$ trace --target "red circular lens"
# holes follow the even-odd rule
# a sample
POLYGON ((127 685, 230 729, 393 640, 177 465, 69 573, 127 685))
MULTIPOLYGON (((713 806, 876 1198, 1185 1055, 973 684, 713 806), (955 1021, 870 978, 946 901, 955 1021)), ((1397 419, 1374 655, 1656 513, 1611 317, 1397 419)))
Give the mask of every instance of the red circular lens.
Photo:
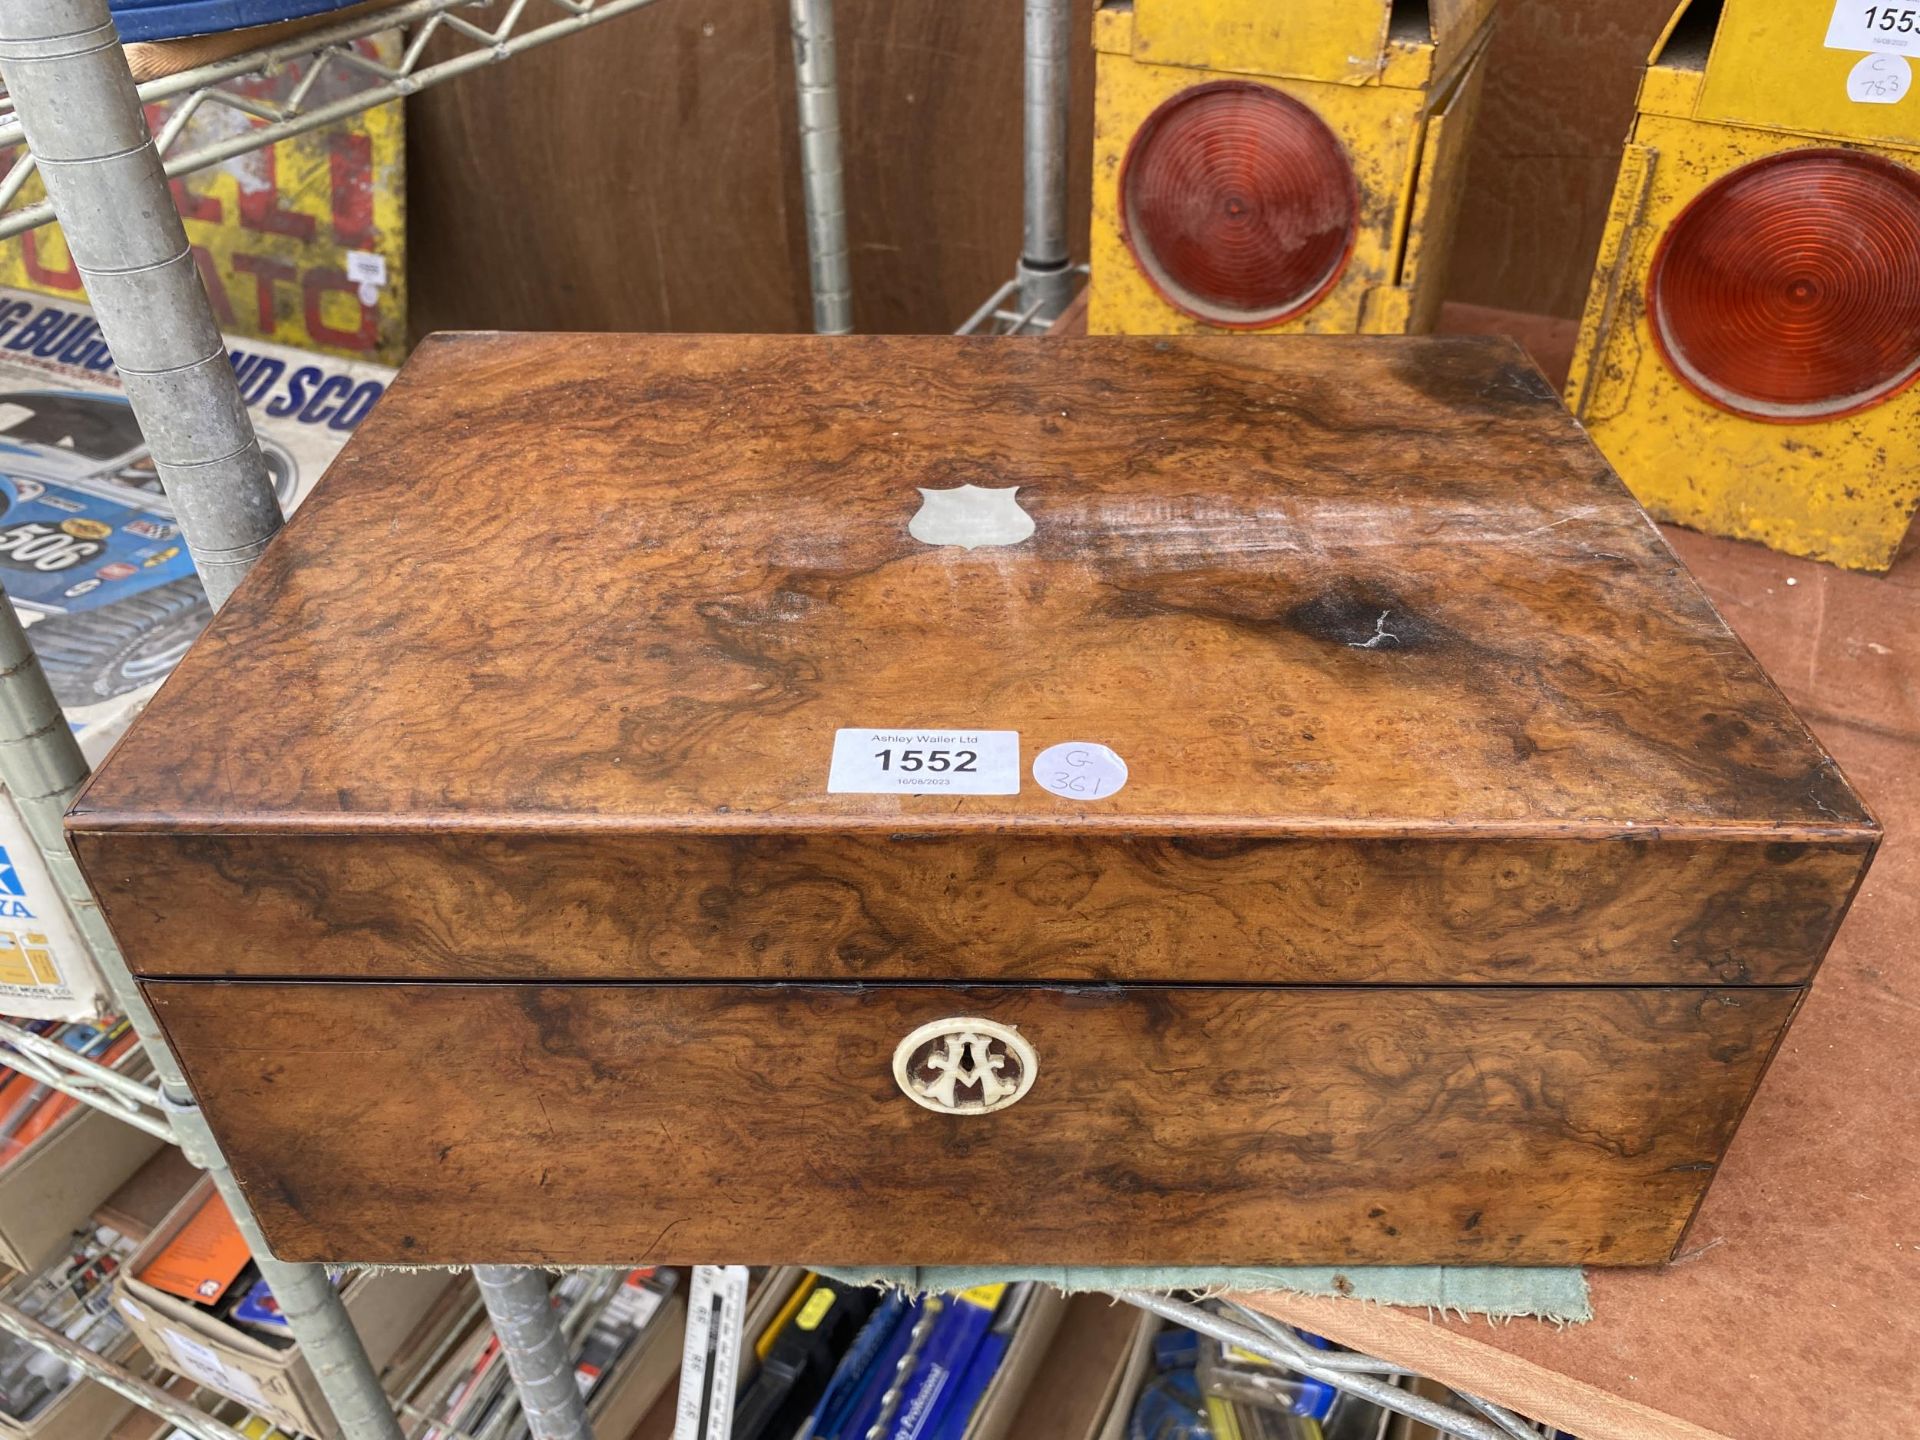
POLYGON ((1144 274, 1169 302, 1186 313, 1222 326, 1249 327, 1271 324, 1309 308, 1334 284, 1352 251, 1359 198, 1354 173, 1338 138, 1308 107, 1277 91, 1250 82, 1222 81, 1187 89, 1160 105, 1141 126, 1126 155, 1119 180, 1124 239, 1144 274))
POLYGON ((1677 375, 1703 398, 1739 414, 1773 421, 1807 421, 1847 414, 1881 402, 1920 376, 1920 174, 1877 156, 1835 149, 1789 151, 1751 163, 1711 184, 1681 212, 1656 249, 1648 281, 1650 322, 1659 350, 1677 375))

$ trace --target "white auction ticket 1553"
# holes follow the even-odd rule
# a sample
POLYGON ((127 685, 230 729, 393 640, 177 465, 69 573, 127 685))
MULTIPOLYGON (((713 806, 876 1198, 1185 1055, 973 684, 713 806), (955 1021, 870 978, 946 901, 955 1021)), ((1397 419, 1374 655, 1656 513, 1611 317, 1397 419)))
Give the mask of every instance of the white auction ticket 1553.
POLYGON ((1870 3, 1866 0, 1836 0, 1825 41, 1826 48, 1854 51, 1874 51, 1920 56, 1920 0, 1897 0, 1893 3, 1870 3))
POLYGON ((1019 732, 963 729, 927 730, 845 728, 836 731, 827 787, 830 793, 907 793, 941 795, 1014 795, 1020 790, 1019 732))

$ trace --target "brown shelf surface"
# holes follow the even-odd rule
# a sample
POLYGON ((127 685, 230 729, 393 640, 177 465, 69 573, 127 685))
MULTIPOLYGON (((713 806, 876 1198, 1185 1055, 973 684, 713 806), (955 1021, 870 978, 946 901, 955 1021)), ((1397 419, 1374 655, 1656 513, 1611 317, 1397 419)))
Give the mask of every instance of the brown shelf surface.
POLYGON ((1355 1301, 1272 1295, 1252 1299, 1269 1313, 1567 1428, 1585 1440, 1689 1440, 1827 1434, 1911 1434, 1920 1396, 1920 1088, 1914 1080, 1915 1027, 1920 1021, 1920 550, 1912 546, 1887 578, 1854 574, 1747 545, 1669 529, 1668 540, 1840 763, 1887 830, 1880 853, 1704 1204, 1679 1262, 1659 1270, 1591 1272, 1595 1321, 1581 1326, 1449 1320, 1355 1301))

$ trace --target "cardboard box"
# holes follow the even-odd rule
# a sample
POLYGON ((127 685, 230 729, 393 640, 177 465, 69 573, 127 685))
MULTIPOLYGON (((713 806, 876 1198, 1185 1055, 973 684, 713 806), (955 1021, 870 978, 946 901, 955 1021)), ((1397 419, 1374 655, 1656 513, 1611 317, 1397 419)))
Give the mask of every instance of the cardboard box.
MULTIPOLYGON (((193 1185, 199 1175, 172 1146, 163 1146, 94 1210, 93 1219, 135 1240, 141 1239, 193 1185)), ((135 1405, 92 1379, 82 1379, 40 1414, 23 1423, 0 1416, 0 1437, 44 1437, 48 1440, 119 1440, 138 1412, 135 1405)), ((128 1333, 106 1350, 106 1358, 142 1376, 149 1372, 152 1364, 137 1340, 128 1333)), ((129 1127, 116 1126, 121 1131, 138 1134, 129 1127)))
MULTIPOLYGON (((106 1440, 136 1407, 134 1403, 90 1378, 83 1378, 28 1421, 16 1421, 0 1414, 0 1437, 23 1440, 106 1440)), ((106 1352, 106 1359, 121 1365, 140 1358, 141 1352, 138 1342, 128 1334, 106 1352)))
POLYGON ((627 1440, 654 1406, 677 1382, 682 1356, 687 1310, 685 1294, 677 1292, 666 1299, 643 1331, 620 1358, 588 1402, 588 1416, 595 1434, 605 1440, 627 1440))
MULTIPOLYGON (((45 545, 54 530, 77 542, 31 568, 7 570, 6 585, 54 689, 89 759, 97 764, 211 612, 180 539, 177 517, 157 486, 118 374, 85 304, 0 289, 0 436, 8 450, 0 487, 10 500, 0 521, 0 553, 28 541, 27 524, 45 545)), ((228 348, 276 495, 287 514, 295 511, 394 376, 390 368, 227 335, 228 348)))
MULTIPOLYGON (((192 1217, 213 1181, 204 1178, 170 1213, 114 1281, 114 1301, 134 1333, 157 1362, 247 1406, 280 1426, 316 1435, 327 1433, 319 1418, 328 1413, 309 1365, 296 1347, 276 1348, 241 1329, 227 1324, 187 1302, 143 1284, 135 1276, 192 1217)), ((446 1271, 362 1271, 351 1272, 340 1291, 346 1310, 376 1370, 393 1358, 451 1283, 446 1271)))
POLYGON ((1001 1440, 1010 1433, 1023 1435, 1029 1432, 1011 1430, 1013 1421, 1043 1365, 1067 1308, 1066 1296, 1049 1286, 1036 1287, 1024 1313, 1020 1317, 1003 1359, 980 1400, 964 1432, 963 1440, 1001 1440))
MULTIPOLYGON (((171 183, 198 273, 223 330, 352 357, 397 362, 406 351, 405 140, 404 105, 394 101, 191 171, 171 183)), ((83 298, 81 280, 57 222, 0 246, 0 282, 74 300, 83 298)), ((164 124, 185 123, 176 156, 230 137, 238 118, 218 104, 179 114, 190 101, 178 95, 149 103, 145 115, 157 134, 164 124)), ((274 66, 239 85, 256 103, 283 104, 311 78, 305 65, 274 66)), ((362 62, 396 65, 406 39, 397 29, 352 41, 350 48, 362 62)), ((318 93, 330 99, 341 93, 342 67, 334 61, 318 93)), ((22 194, 28 203, 43 198, 41 180, 34 174, 22 194)), ((248 6, 224 6, 226 23, 256 23, 235 19, 248 6)), ((323 7, 311 3, 281 13, 306 15, 323 7)))
POLYGON ((45 861, 9 793, 0 788, 0 1013, 31 1019, 88 1020, 115 1009, 112 995, 82 941, 45 861))
MULTIPOLYGON (((1390 1416, 1384 1432, 1388 1440, 1447 1440, 1439 1431, 1423 1422, 1404 1415, 1390 1416)), ((1456 1393, 1441 1383, 1422 1377, 1413 1377, 1402 1382, 1414 1395, 1437 1403, 1458 1405, 1456 1393)))
POLYGON ((1139 1310, 1130 1342, 1120 1360, 1109 1407, 1098 1428, 1086 1440, 1126 1440, 1134 1403, 1153 1370, 1153 1340, 1166 1323, 1150 1312, 1139 1310))
POLYGON ((114 1230, 137 1245, 147 1239, 195 1184, 202 1174, 176 1146, 164 1145, 122 1184, 93 1210, 91 1219, 114 1230))
MULTIPOLYGON (((160 683, 162 669, 211 613, 180 542, 173 509, 154 488, 119 378, 90 312, 78 299, 51 299, 0 288, 0 438, 9 456, 0 489, 0 550, 34 533, 55 541, 59 527, 80 527, 73 548, 45 563, 6 570, 6 586, 90 762, 97 764, 160 683)), ((386 366, 320 356, 268 342, 229 339, 230 350, 279 498, 289 512, 299 504, 393 375, 386 366)), ((12 801, 0 790, 0 1014, 81 1021, 113 1008, 112 998, 12 801)), ((325 162, 301 182, 326 198, 325 162)), ((7 256, 0 253, 0 281, 10 274, 7 256)), ((77 274, 57 288, 79 291, 77 274)))
POLYGON ((1027 1387, 1020 1405, 1013 1411, 1004 1433, 1019 1437, 1056 1437, 1060 1440, 1094 1440, 1113 1406, 1124 1368, 1131 1353, 1142 1312, 1099 1294, 1082 1294, 1067 1300, 1056 1331, 1038 1368, 1037 1380, 1027 1387))
POLYGON ((79 936, 65 903, 55 889, 47 868, 10 794, 0 787, 0 1013, 21 1018, 84 1021, 113 1012, 116 1006, 106 982, 79 936))
MULTIPOLYGON (((164 1145, 160 1139, 89 1106, 80 1105, 0 1172, 0 1263, 20 1271, 35 1271, 52 1259, 79 1225, 164 1145)), ((130 1058, 132 1065, 145 1066, 144 1058, 130 1058)))

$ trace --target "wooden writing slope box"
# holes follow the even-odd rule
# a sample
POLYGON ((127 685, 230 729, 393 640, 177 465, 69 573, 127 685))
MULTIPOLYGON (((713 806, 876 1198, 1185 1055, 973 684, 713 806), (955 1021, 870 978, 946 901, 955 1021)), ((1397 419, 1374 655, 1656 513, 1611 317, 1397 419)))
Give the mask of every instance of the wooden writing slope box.
POLYGON ((1243 338, 1069 341, 463 335, 431 339, 95 779, 70 820, 82 862, 281 1256, 388 1262, 1656 1262, 1671 1253, 1870 858, 1875 822, 1518 351, 1499 342, 1243 338))

